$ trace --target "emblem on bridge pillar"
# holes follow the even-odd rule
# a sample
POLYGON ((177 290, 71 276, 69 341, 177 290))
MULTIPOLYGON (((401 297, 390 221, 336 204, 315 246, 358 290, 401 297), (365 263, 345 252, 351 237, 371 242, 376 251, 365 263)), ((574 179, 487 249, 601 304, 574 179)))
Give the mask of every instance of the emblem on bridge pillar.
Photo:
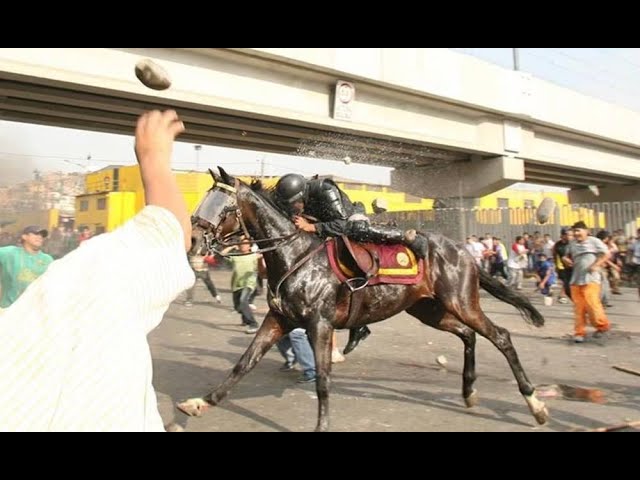
POLYGON ((351 121, 352 117, 352 106, 355 99, 355 87, 353 83, 339 80, 336 84, 334 103, 333 116, 334 119, 351 121))

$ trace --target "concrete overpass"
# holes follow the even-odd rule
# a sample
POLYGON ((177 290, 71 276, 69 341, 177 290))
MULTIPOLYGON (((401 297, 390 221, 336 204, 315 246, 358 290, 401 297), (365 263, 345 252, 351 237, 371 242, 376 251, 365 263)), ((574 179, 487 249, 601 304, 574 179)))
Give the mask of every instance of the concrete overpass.
POLYGON ((640 114, 535 79, 525 73, 506 70, 446 49, 284 49, 222 48, 218 49, 0 49, 0 115, 2 119, 118 133, 132 134, 135 117, 146 108, 177 108, 188 127, 184 140, 216 145, 336 159, 395 167, 392 177, 393 186, 421 196, 476 197, 520 181, 570 187, 573 201, 640 199, 640 114), (174 83, 169 90, 158 92, 147 89, 134 76, 134 65, 141 58, 152 58, 169 72, 174 83), (334 101, 338 79, 355 85, 355 100, 350 105, 349 118, 335 118, 334 101), (597 200, 586 186, 598 185, 602 194, 597 200))

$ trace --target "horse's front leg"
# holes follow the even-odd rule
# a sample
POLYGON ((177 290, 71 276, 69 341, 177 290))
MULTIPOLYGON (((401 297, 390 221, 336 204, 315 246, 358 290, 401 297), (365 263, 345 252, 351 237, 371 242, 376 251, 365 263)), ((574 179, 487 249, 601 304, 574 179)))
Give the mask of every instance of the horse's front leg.
POLYGON ((324 432, 329 430, 329 396, 331 365, 331 359, 333 327, 326 321, 320 320, 312 324, 308 330, 314 352, 316 363, 316 389, 318 397, 318 420, 316 428, 316 432, 324 432))
POLYGON ((215 406, 226 397, 232 387, 236 384, 248 373, 254 368, 266 352, 276 343, 282 338, 285 332, 278 320, 278 315, 270 310, 267 314, 254 339, 246 351, 240 359, 224 382, 217 387, 214 391, 200 398, 192 398, 183 402, 178 404, 177 408, 189 416, 200 416, 204 414, 210 406, 215 406))

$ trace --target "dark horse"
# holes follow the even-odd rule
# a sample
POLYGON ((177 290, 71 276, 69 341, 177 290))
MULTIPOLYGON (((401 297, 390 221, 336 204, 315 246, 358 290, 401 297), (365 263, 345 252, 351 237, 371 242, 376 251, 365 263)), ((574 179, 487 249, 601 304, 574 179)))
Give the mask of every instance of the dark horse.
POLYGON ((379 285, 366 287, 358 319, 347 326, 349 317, 350 291, 338 279, 331 269, 323 242, 316 235, 298 232, 292 222, 271 198, 270 192, 263 190, 259 182, 249 186, 229 176, 224 170, 220 168, 221 180, 214 175, 214 184, 196 212, 196 221, 214 241, 221 241, 231 232, 240 227, 263 247, 268 274, 269 310, 253 341, 225 381, 212 392, 202 398, 194 398, 180 404, 178 408, 189 415, 199 416, 225 398, 232 387, 253 369, 267 351, 288 332, 299 326, 306 329, 315 354, 317 375, 316 386, 319 404, 317 431, 325 431, 329 428, 328 399, 330 382, 332 333, 334 329, 350 328, 384 320, 405 310, 426 325, 455 334, 464 344, 463 397, 468 408, 478 403, 474 388, 476 332, 491 341, 507 359, 530 410, 539 424, 547 422, 548 412, 543 402, 536 398, 534 387, 525 374, 507 330, 493 324, 480 308, 479 291, 480 286, 497 298, 518 308, 528 322, 541 327, 545 320, 525 297, 511 291, 479 269, 464 247, 440 235, 426 235, 429 243, 429 253, 423 279, 416 285, 379 285))

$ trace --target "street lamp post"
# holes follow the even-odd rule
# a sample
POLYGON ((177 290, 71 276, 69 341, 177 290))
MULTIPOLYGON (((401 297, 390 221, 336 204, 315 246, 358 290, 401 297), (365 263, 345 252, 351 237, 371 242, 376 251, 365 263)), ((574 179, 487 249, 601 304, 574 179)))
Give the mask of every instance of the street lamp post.
POLYGON ((265 171, 265 155, 262 155, 260 163, 260 179, 262 180, 264 179, 265 171))
POLYGON ((200 145, 195 145, 194 147, 196 154, 196 170, 199 171, 200 167, 199 161, 200 159, 200 152, 202 148, 202 146, 200 145))

